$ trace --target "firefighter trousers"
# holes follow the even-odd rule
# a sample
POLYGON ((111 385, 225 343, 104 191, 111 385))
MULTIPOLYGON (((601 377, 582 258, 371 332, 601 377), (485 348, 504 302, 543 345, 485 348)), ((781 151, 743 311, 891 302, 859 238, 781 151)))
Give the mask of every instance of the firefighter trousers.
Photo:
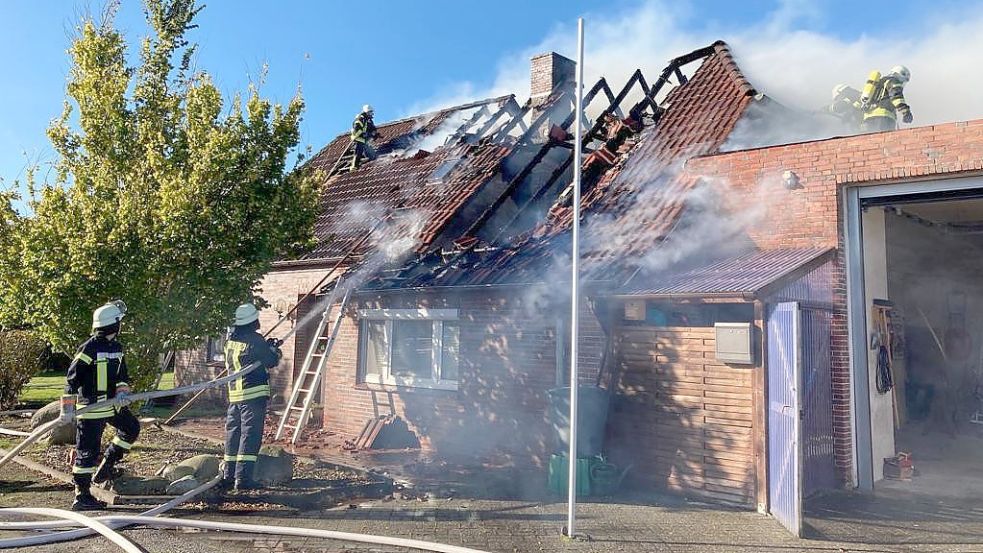
POLYGON ((373 146, 365 142, 359 142, 355 141, 355 151, 352 159, 351 170, 357 169, 362 163, 363 159, 367 159, 369 161, 373 160, 377 158, 377 154, 373 146))
POLYGON ((227 413, 226 430, 226 438, 224 478, 248 482, 252 481, 254 469, 262 442, 268 397, 261 397, 241 402, 230 403, 227 413))
POLYGON ((114 415, 110 417, 95 419, 77 419, 76 452, 73 473, 76 483, 83 484, 91 481, 92 476, 97 471, 103 433, 107 424, 116 429, 116 435, 105 451, 105 458, 108 462, 113 464, 117 462, 129 451, 139 435, 140 425, 138 420, 127 407, 116 408, 114 415))

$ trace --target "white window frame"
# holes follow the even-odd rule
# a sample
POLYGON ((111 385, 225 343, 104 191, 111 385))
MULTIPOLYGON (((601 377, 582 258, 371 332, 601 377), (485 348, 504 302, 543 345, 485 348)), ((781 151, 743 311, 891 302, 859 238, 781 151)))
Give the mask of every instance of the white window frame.
MULTIPOLYGON (((359 321, 359 336, 358 371, 363 383, 392 386, 423 388, 456 391, 458 387, 458 380, 442 379, 441 374, 443 359, 443 321, 458 321, 458 309, 421 309, 366 309, 358 311, 359 321), (392 374, 394 323, 398 320, 432 321, 431 337, 432 341, 431 354, 431 379, 423 379, 414 377, 398 376, 392 374), (365 365, 367 356, 368 338, 365 322, 375 322, 384 321, 386 325, 386 333, 388 337, 388 362, 382 374, 366 374, 365 365)), ((459 372, 460 370, 460 351, 459 353, 459 372)))

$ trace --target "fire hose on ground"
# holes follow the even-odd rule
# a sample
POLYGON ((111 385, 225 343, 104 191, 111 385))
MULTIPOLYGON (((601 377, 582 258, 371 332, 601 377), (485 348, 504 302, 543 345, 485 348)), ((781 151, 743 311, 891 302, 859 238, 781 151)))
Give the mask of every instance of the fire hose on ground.
MULTIPOLYGON (((91 519, 85 516, 57 509, 23 508, 2 508, 0 514, 40 514, 46 516, 64 516, 68 520, 56 521, 61 526, 84 524, 91 530, 78 530, 72 532, 84 532, 89 535, 98 531, 94 524, 98 524, 124 541, 126 540, 114 532, 113 528, 131 525, 138 525, 168 528, 189 528, 244 533, 288 536, 337 540, 378 545, 394 546, 443 553, 488 553, 484 551, 460 546, 440 544, 419 540, 308 528, 178 519, 141 515, 112 515, 91 519)), ((33 545, 58 541, 63 541, 59 534, 30 537, 30 539, 45 538, 50 541, 34 541, 22 545, 33 545)), ((2 543, 27 538, 15 538, 0 541, 2 543)), ((120 544, 127 552, 132 550, 120 544)), ((112 540, 120 545, 119 540, 112 540)), ((99 532, 108 537, 105 532, 99 532)), ((7 529, 4 525, 0 529, 7 529)))
MULTIPOLYGON (((0 523, 0 530, 48 530, 83 524, 86 528, 34 536, 0 539, 0 549, 48 544, 77 539, 99 533, 112 540, 126 551, 141 551, 112 529, 135 524, 165 527, 181 527, 251 533, 320 538, 393 546, 447 553, 487 553, 475 549, 401 538, 367 535, 325 530, 162 518, 157 516, 197 496, 218 484, 220 476, 182 495, 139 515, 99 517, 95 519, 64 510, 36 508, 0 508, 0 514, 34 514, 59 517, 66 519, 49 522, 12 522, 0 523)), ((127 402, 131 402, 196 392, 221 386, 255 370, 261 365, 257 361, 235 373, 209 381, 172 389, 133 394, 127 397, 127 402)), ((47 435, 52 429, 63 421, 59 418, 40 426, 0 460, 1 468, 33 443, 47 435)), ((114 398, 77 409, 76 415, 102 407, 121 404, 114 398)))
MULTIPOLYGON (((205 389, 219 387, 245 375, 260 367, 260 363, 256 362, 249 365, 235 373, 209 381, 190 385, 169 390, 160 390, 131 394, 126 397, 127 403, 145 400, 197 392, 205 389)), ((0 460, 0 469, 33 443, 47 435, 55 427, 64 422, 60 418, 48 422, 36 429, 0 460)), ((74 412, 76 416, 91 410, 114 405, 120 405, 120 401, 115 398, 85 406, 74 412)))

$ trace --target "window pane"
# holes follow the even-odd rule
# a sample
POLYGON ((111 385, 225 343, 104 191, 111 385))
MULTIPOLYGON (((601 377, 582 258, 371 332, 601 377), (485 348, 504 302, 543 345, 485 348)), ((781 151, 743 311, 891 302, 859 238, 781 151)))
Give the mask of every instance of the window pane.
POLYGON ((389 362, 389 341, 385 321, 365 321, 364 325, 365 341, 364 375, 375 375, 379 376, 383 375, 389 362))
POLYGON ((394 326, 392 376, 410 377, 427 380, 432 380, 432 335, 433 325, 432 321, 407 320, 398 320, 393 322, 394 326))
POLYGON ((443 322, 442 351, 440 374, 441 380, 458 380, 459 368, 459 353, 460 327, 456 324, 448 322, 443 322))

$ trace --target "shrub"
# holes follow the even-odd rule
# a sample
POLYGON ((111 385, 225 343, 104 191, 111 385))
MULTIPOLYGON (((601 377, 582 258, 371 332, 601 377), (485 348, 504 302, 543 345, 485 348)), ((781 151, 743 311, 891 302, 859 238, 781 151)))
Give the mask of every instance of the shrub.
POLYGON ((5 330, 0 332, 0 410, 10 409, 16 403, 18 395, 25 384, 39 371, 43 354, 46 348, 46 342, 31 331, 21 330, 5 330))

